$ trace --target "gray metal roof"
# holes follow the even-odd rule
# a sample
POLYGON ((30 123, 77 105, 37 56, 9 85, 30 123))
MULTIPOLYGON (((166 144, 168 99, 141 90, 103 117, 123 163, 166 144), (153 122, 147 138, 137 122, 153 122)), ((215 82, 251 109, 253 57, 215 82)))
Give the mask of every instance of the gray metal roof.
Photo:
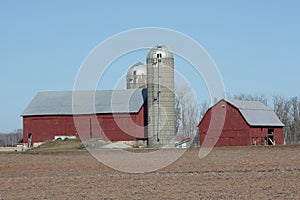
POLYGON ((109 90, 87 91, 78 91, 74 92, 72 91, 50 92, 39 92, 34 98, 22 114, 22 116, 50 115, 68 115, 91 114, 120 113, 137 113, 141 108, 145 101, 147 97, 147 89, 141 89, 119 90, 109 90))
POLYGON ((224 100, 226 101, 230 104, 238 109, 244 118, 250 126, 264 126, 283 127, 284 125, 280 120, 273 110, 262 103, 258 101, 252 101, 232 100, 224 100))

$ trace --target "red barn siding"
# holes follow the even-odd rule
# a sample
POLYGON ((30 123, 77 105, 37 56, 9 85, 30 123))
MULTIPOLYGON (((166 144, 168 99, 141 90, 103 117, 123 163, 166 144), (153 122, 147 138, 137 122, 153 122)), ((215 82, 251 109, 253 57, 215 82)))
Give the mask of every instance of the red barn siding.
MULTIPOLYGON (((241 115, 239 111, 225 101, 221 101, 212 108, 208 110, 208 111, 200 123, 199 127, 200 139, 200 144, 204 147, 208 147, 213 146, 211 142, 204 144, 204 140, 205 140, 207 136, 215 134, 214 132, 222 133, 220 135, 216 140, 217 141, 215 145, 216 147, 225 146, 241 146, 248 145, 249 137, 249 131, 250 131, 249 127, 241 115), (212 130, 209 133, 208 128, 212 120, 211 116, 213 111, 216 116, 220 116, 220 113, 225 113, 220 109, 226 109, 226 115, 223 127, 218 127, 218 129, 212 130)), ((221 119, 216 121, 219 123, 223 120, 221 119)))
POLYGON ((255 140, 256 142, 256 144, 259 145, 265 145, 267 141, 265 141, 268 136, 268 133, 269 129, 275 130, 274 131, 274 140, 276 144, 284 144, 284 139, 283 128, 279 127, 251 127, 250 138, 251 136, 251 141, 253 144, 255 140))
POLYGON ((284 135, 283 128, 274 128, 274 139, 276 143, 277 144, 281 145, 284 144, 284 135))
POLYGON ((199 132, 200 136, 200 145, 203 147, 210 147, 214 146, 218 147, 223 146, 249 146, 253 144, 254 140, 256 140, 257 145, 262 145, 265 143, 264 140, 268 135, 268 128, 274 129, 274 139, 277 144, 283 144, 283 127, 276 128, 270 127, 250 127, 237 108, 226 102, 227 101, 222 100, 210 109, 207 112, 201 121, 198 127, 199 132), (221 117, 224 112, 225 111, 221 109, 226 109, 226 115, 223 127, 219 126, 213 125, 215 121, 215 123, 221 123, 222 120, 221 117), (214 112, 214 119, 212 119, 212 112, 214 112), (218 127, 209 129, 209 126, 218 127), (220 135, 216 134, 220 133, 220 135))
POLYGON ((54 136, 61 135, 71 136, 75 135, 78 137, 73 121, 72 116, 32 116, 28 117, 23 117, 23 141, 24 143, 28 143, 28 135, 32 133, 32 141, 33 143, 46 141, 55 139, 54 138, 54 136))
POLYGON ((91 129, 92 127, 92 138, 103 138, 104 133, 108 140, 115 141, 133 141, 137 139, 147 139, 147 133, 145 128, 147 121, 145 103, 137 114, 100 114, 94 115, 70 116, 23 116, 23 139, 24 143, 28 143, 28 134, 32 134, 32 143, 42 142, 46 141, 53 140, 55 136, 74 136, 79 137, 78 132, 80 132, 80 137, 84 139, 90 139, 91 129), (74 121, 77 125, 75 127, 74 121))

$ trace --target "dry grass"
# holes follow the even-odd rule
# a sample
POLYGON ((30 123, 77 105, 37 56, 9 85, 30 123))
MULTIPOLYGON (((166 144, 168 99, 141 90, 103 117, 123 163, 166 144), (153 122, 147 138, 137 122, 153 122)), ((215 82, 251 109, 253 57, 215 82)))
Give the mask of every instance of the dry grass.
POLYGON ((73 151, 84 150, 85 148, 81 141, 81 140, 78 139, 74 140, 75 139, 70 140, 66 139, 67 140, 62 140, 50 141, 43 144, 36 148, 31 149, 26 152, 30 153, 49 152, 58 152, 73 151))

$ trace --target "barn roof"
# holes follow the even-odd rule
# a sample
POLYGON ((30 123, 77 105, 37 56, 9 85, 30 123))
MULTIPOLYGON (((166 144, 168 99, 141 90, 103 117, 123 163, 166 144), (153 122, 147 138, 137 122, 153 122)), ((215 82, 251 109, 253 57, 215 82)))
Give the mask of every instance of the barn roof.
POLYGON ((44 92, 39 92, 34 98, 22 114, 22 116, 50 115, 64 115, 95 114, 118 113, 135 113, 139 112, 147 97, 147 89, 141 89, 119 90, 108 90, 86 91, 80 91, 72 92, 74 91, 44 92))
POLYGON ((266 126, 283 127, 284 125, 280 120, 273 110, 265 105, 261 102, 257 101, 253 101, 235 100, 224 100, 226 101, 230 104, 238 109, 246 121, 250 126, 266 126))

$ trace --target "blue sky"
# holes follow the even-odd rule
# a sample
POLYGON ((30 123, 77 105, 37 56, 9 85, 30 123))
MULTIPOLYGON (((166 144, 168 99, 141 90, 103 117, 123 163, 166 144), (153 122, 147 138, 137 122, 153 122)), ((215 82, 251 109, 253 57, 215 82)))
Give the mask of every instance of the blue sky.
MULTIPOLYGON (((299 96, 300 52, 300 11, 300 1, 258 0, 244 1, 240 0, 214 1, 169 1, 64 1, 28 1, 1 0, 0 5, 0 82, 1 97, 0 102, 0 132, 6 132, 22 127, 22 121, 20 115, 30 101, 38 91, 72 90, 77 72, 84 59, 95 46, 110 36, 129 29, 144 27, 160 27, 176 30, 190 36, 205 48, 217 65, 225 85, 226 91, 232 94, 243 92, 248 93, 262 93, 268 95, 299 96)), ((128 63, 120 59, 119 63, 126 72, 128 63)), ((133 63, 140 60, 145 62, 143 57, 141 53, 133 63)), ((103 89, 109 89, 109 84, 103 89)))

